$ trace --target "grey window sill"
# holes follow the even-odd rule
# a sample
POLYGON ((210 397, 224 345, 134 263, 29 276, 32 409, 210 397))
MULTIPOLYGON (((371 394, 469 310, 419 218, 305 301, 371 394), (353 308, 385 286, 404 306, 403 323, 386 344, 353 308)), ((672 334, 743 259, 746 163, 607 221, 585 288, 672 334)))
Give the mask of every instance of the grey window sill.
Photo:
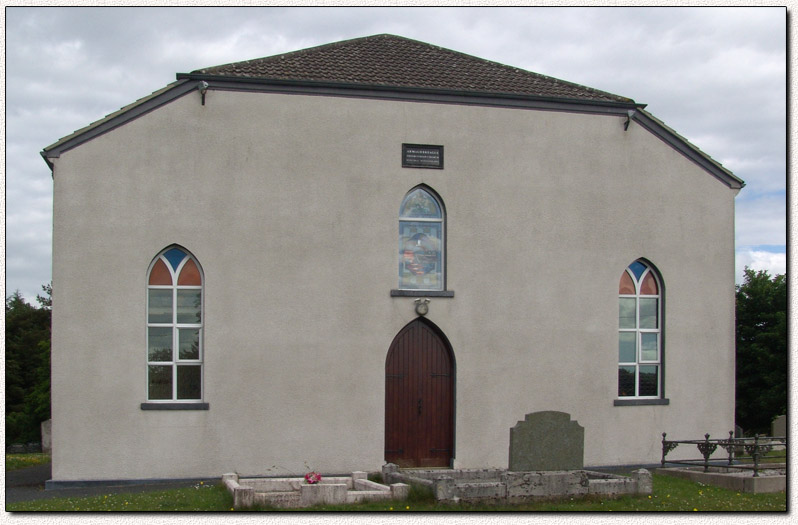
POLYGON ((614 400, 614 406, 634 406, 657 405, 669 405, 669 399, 665 398, 659 399, 618 399, 614 400))
POLYGON ((454 291, 448 290, 441 291, 419 290, 401 290, 393 289, 389 292, 391 297, 445 297, 450 298, 454 297, 454 291))
POLYGON ((209 403, 191 402, 193 403, 141 403, 141 410, 209 410, 209 403))

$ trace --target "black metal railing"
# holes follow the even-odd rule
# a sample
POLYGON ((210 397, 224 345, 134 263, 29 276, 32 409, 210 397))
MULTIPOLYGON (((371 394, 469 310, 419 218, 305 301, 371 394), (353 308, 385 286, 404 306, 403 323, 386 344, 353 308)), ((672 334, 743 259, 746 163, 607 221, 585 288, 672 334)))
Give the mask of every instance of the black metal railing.
POLYGON ((778 452, 783 450, 784 455, 768 455, 768 459, 787 459, 787 438, 762 436, 757 435, 752 438, 734 438, 731 430, 727 439, 710 439, 710 434, 705 434, 704 440, 666 440, 666 433, 662 433, 662 455, 661 464, 664 468, 666 463, 704 466, 704 472, 708 472, 710 465, 721 465, 741 469, 752 469, 754 477, 758 477, 762 467, 760 463, 763 456, 771 452, 776 447, 778 452), (668 454, 678 446, 683 444, 696 446, 702 455, 702 459, 669 460, 665 458, 668 454), (721 463, 717 460, 709 461, 719 446, 728 453, 728 458, 721 463))

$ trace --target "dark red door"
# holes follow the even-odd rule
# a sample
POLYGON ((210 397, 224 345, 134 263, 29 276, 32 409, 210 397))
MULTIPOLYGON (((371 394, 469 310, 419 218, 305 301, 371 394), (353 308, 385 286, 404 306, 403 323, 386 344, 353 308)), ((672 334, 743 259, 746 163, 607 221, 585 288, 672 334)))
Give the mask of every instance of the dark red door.
POLYGON ((401 467, 450 467, 453 456, 454 428, 454 363, 451 348, 444 335, 431 323, 422 318, 417 318, 402 329, 393 340, 386 361, 386 405, 385 460, 401 467))

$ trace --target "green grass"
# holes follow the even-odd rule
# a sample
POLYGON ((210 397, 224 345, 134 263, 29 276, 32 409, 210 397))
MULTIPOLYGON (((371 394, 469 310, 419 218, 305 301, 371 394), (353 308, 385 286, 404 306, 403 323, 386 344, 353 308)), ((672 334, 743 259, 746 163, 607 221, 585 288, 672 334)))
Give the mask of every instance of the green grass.
MULTIPOLYGON (((759 458, 759 463, 787 463, 787 455, 785 449, 780 450, 774 450, 761 454, 759 458)), ((746 464, 753 464, 753 457, 746 453, 744 453, 735 455, 735 459, 746 464)))
MULTIPOLYGON (((726 511, 742 512, 759 511, 787 511, 786 493, 760 494, 741 493, 677 478, 653 474, 654 487, 652 496, 623 497, 616 499, 578 498, 538 502, 519 505, 498 505, 476 504, 442 505, 435 502, 431 492, 422 488, 414 488, 408 501, 384 502, 370 502, 352 505, 326 505, 303 509, 307 511, 426 512, 446 511, 463 512, 473 511, 486 512, 511 511, 539 512, 610 511, 673 511, 677 512, 726 511)), ((165 491, 97 496, 84 498, 66 498, 7 504, 7 511, 232 511, 232 498, 221 484, 213 485, 198 484, 192 487, 165 491)), ((279 509, 262 507, 261 511, 279 511, 279 509)))
POLYGON ((25 453, 21 454, 6 454, 6 471, 11 471, 33 466, 43 465, 49 463, 51 459, 49 454, 39 453, 25 453))
POLYGON ((199 483, 191 487, 161 491, 121 494, 110 494, 79 498, 57 498, 6 504, 6 511, 89 511, 93 512, 112 511, 148 511, 152 512, 175 511, 189 512, 194 511, 233 511, 233 498, 221 484, 209 484, 199 483))

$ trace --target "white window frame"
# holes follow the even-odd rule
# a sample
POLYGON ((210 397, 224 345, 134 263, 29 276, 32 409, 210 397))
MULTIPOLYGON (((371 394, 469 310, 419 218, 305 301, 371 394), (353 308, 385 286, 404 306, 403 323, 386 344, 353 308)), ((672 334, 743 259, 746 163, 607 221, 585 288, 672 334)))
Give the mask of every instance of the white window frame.
POLYGON ((159 254, 151 263, 147 273, 146 312, 146 332, 145 339, 147 343, 145 348, 147 366, 146 379, 146 395, 147 403, 192 403, 201 402, 204 398, 204 329, 205 311, 204 276, 202 268, 197 260, 189 251, 177 246, 170 246, 159 254), (172 328, 172 359, 168 361, 149 361, 149 329, 155 327, 172 328), (201 321, 197 323, 177 323, 177 296, 179 290, 200 290, 200 315, 201 321), (172 372, 172 396, 168 399, 149 399, 149 366, 171 366, 172 372), (177 392, 178 386, 177 373, 179 365, 200 365, 200 398, 177 398, 177 392), (149 290, 172 290, 172 321, 168 323, 153 323, 149 321, 149 311, 150 307, 149 290), (179 355, 179 337, 180 329, 199 329, 198 359, 181 359, 179 355), (163 261, 172 276, 172 285, 149 285, 150 274, 158 260, 163 261), (202 285, 177 285, 178 278, 183 268, 192 259, 200 274, 202 285), (186 253, 186 257, 181 261, 177 269, 173 270, 170 262, 165 258, 164 254, 173 248, 177 248, 186 253))
MULTIPOLYGON (((634 378, 634 396, 617 396, 618 399, 660 399, 663 391, 662 380, 663 376, 662 363, 662 284, 657 274, 650 265, 642 261, 634 261, 644 265, 646 269, 641 275, 639 281, 628 267, 623 271, 628 274, 635 286, 635 294, 618 294, 619 300, 623 298, 631 298, 635 300, 635 328, 624 328, 618 327, 619 339, 621 333, 635 333, 636 349, 635 362, 621 362, 618 356, 618 371, 622 367, 634 367, 635 371, 634 378), (639 391, 640 366, 657 365, 657 391, 656 395, 640 396, 639 391), (657 328, 640 328, 640 298, 657 300, 657 328), (643 352, 642 341, 644 333, 652 333, 657 334, 657 358, 653 360, 643 360, 643 352), (649 272, 656 282, 658 294, 654 295, 641 295, 641 288, 642 284, 649 272)), ((616 384, 616 393, 618 389, 616 384)))

